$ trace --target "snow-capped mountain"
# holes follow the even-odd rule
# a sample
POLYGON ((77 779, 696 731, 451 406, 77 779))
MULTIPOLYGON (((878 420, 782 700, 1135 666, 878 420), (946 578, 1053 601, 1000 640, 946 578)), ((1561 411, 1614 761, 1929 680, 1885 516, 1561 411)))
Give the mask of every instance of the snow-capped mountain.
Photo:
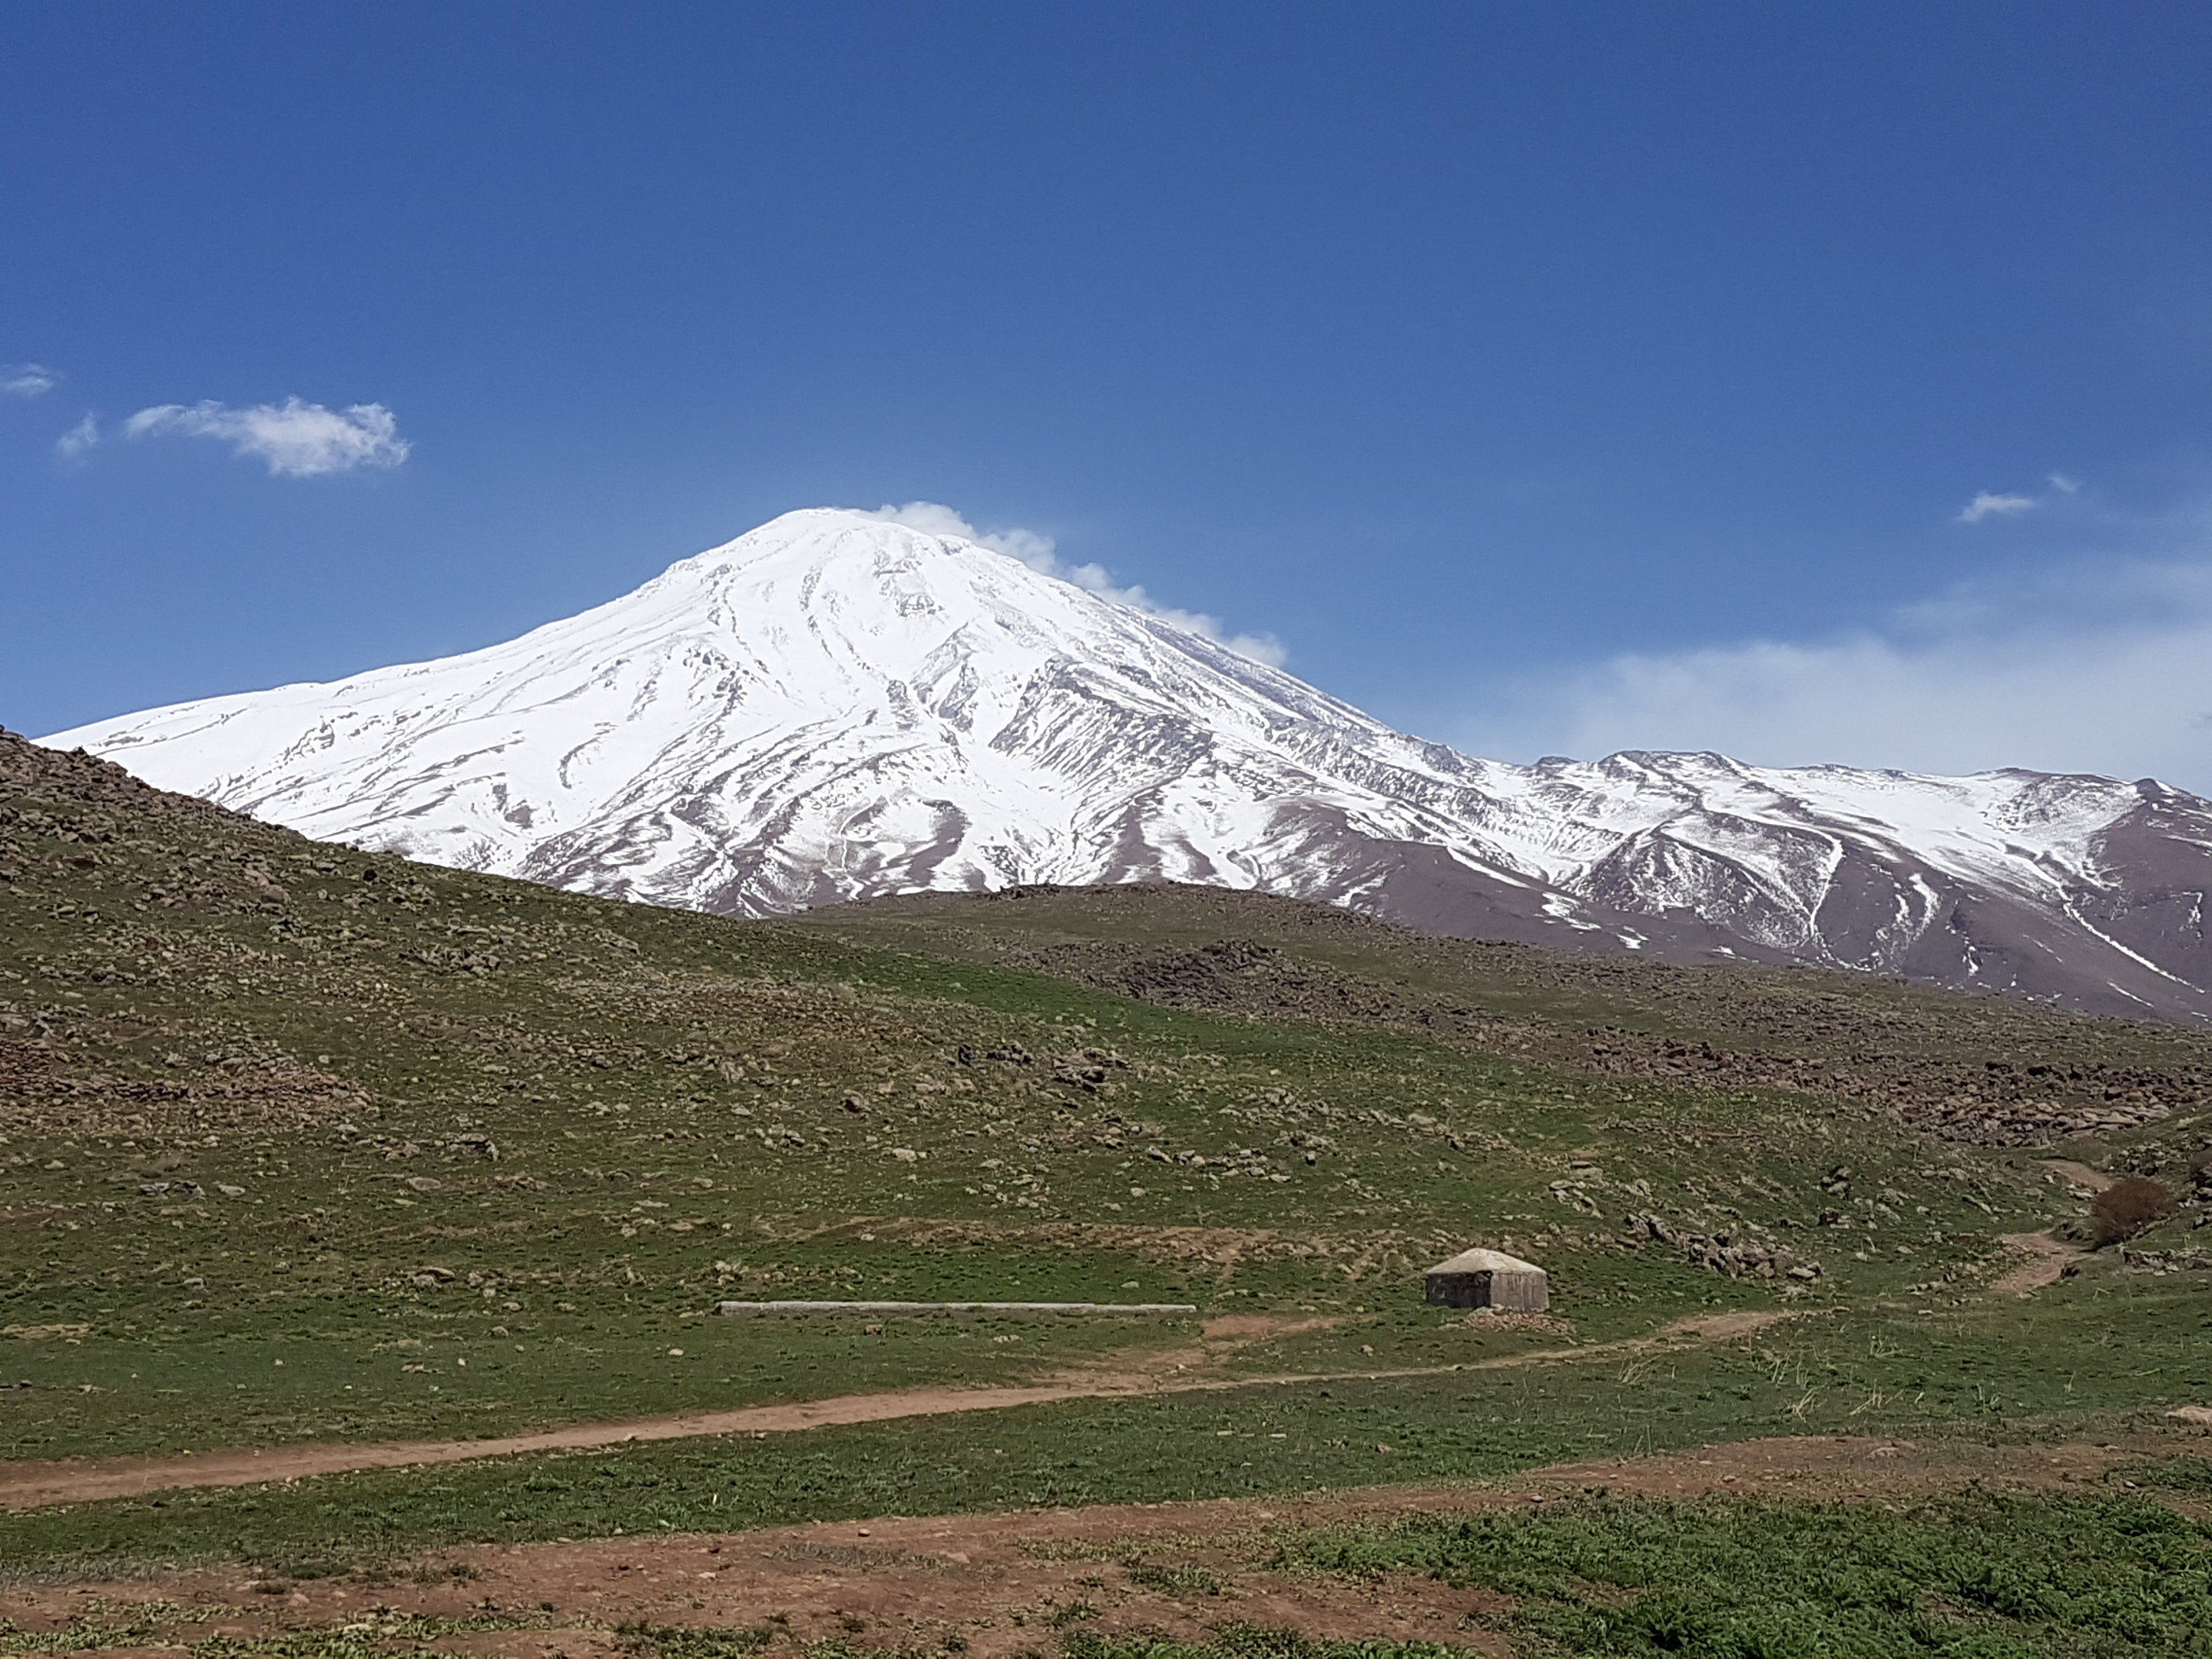
POLYGON ((2212 803, 2154 783, 2008 770, 1966 777, 1746 766, 1716 755, 1622 753, 1595 763, 1492 763, 1397 732, 1281 672, 978 544, 856 512, 798 511, 671 568, 623 599, 483 651, 334 681, 199 701, 92 725, 43 739, 112 758, 148 780, 329 839, 601 894, 750 916, 894 891, 1163 878, 1247 887, 1340 903, 1437 932, 1643 951, 1677 960, 1794 960, 2057 997, 2085 1007, 2212 1021, 2204 894, 2212 885, 2212 803))

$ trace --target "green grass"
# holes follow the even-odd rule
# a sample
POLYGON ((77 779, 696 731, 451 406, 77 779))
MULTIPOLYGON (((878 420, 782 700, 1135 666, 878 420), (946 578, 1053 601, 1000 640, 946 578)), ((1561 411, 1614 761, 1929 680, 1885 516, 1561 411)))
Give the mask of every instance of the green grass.
POLYGON ((2212 1496, 2212 1460, 2202 1457, 2174 1457, 2150 1462, 2122 1466, 2117 1477, 2132 1481, 2140 1486, 2163 1488, 2197 1498, 2212 1496))
POLYGON ((1272 1564, 1280 1568, 1365 1576, 1406 1571, 1510 1597, 1513 1610, 1487 1621, 1545 1651, 1595 1656, 1805 1656, 1805 1659, 1889 1659, 1889 1656, 2199 1656, 2212 1651, 2212 1527, 2124 1492, 2016 1498, 1973 1491, 1909 1504, 1709 1498, 1676 1502, 1585 1496, 1528 1512, 1425 1516, 1387 1527, 1348 1526, 1300 1536, 1282 1544, 1272 1564))
MULTIPOLYGON (((605 1065, 539 1066, 524 1091, 485 1086, 469 1073, 517 1059, 523 1039, 498 1031, 416 1057, 405 1093, 380 1091, 310 1127, 164 1121, 159 1109, 9 1138, 15 1160, 0 1176, 9 1255, 0 1285, 1 1365, 38 1385, 8 1416, 14 1456, 131 1452, 263 1437, 446 1434, 1006 1371, 1005 1356, 915 1334, 868 1346, 836 1330, 700 1331, 696 1318, 722 1296, 1194 1300, 1212 1310, 1395 1310, 1382 1334, 1307 1340, 1301 1363, 1353 1364, 1360 1346, 1419 1364, 1437 1347, 1406 1287, 1423 1263, 1476 1237, 1534 1254, 1555 1272, 1559 1309, 1588 1339, 1630 1334, 1710 1304, 1773 1304, 1784 1285, 1722 1280, 1657 1245, 1622 1252, 1609 1242, 1624 1212, 1666 1212, 1685 1230, 1748 1230, 1790 1243, 1825 1269, 1809 1300, 1835 1302, 1937 1282, 1988 1250, 1991 1231, 2053 1216, 2050 1189, 2005 1159, 1946 1147, 1939 1159, 1869 1123, 1751 1099, 1604 1083, 1383 1035, 1291 1028, 1138 1007, 1024 975, 969 976, 1007 1006, 921 1008, 888 963, 830 953, 850 1000, 782 968, 775 1023, 750 1006, 717 1025, 720 981, 625 988, 634 1048, 605 1065), (1075 1045, 1109 1042, 1133 1060, 1103 1095, 1038 1076, 1075 1045), (1856 1171, 1859 1228, 1814 1230, 1820 1176, 1844 1161, 1856 1171), (962 1040, 978 1055, 1015 1041, 1041 1057, 1030 1066, 955 1057, 962 1040), (468 1357, 471 1376, 404 1369, 468 1357), (456 1139, 489 1135, 496 1161, 456 1139)), ((1059 1328, 1020 1355, 1044 1365, 1145 1333, 1059 1328)), ((740 945, 775 956, 779 935, 731 929, 740 945)))
POLYGON ((2010 1440, 2065 1433, 2116 1434, 2186 1389, 2212 1387, 2212 1348, 2184 1317, 2195 1310, 2185 1290, 2163 1288, 2100 1309, 2115 1346, 2135 1364, 2060 1372, 1982 1319, 1944 1321, 1863 1314, 1808 1320, 1753 1340, 1636 1357, 1066 1404, 748 1438, 667 1442, 449 1466, 328 1476, 283 1486, 191 1491, 0 1516, 0 1560, 40 1573, 225 1559, 257 1562, 293 1575, 362 1568, 422 1551, 467 1542, 695 1531, 906 1514, 1285 1493, 1389 1482, 1485 1478, 1561 1460, 1618 1457, 1762 1434, 1826 1432, 2010 1440))
MULTIPOLYGON (((1368 1580, 1407 1572, 1489 1593, 1468 1632, 1507 1635, 1520 1653, 1632 1659, 1680 1654, 1705 1659, 2100 1659, 2135 1654, 2191 1659, 2212 1650, 2212 1525, 2116 1486, 2029 1498, 1973 1490, 1900 1503, 1804 1503, 1760 1498, 1637 1498, 1593 1491, 1530 1509, 1442 1510, 1390 1522, 1275 1528, 1242 1545, 1264 1571, 1368 1580)), ((1430 1659, 1466 1650, 1449 1644, 1328 1641, 1253 1626, 1224 1601, 1212 1638, 1198 1642, 1093 1630, 1079 1619, 1060 1620, 1062 1659, 1430 1659)), ((556 1621, 529 1613, 489 1613, 443 1620, 387 1614, 370 1630, 307 1630, 265 1638, 202 1644, 210 1651, 337 1656, 387 1650, 381 1644, 529 1629, 556 1621)), ((135 1646, 191 1620, 189 1610, 160 1605, 90 1610, 52 1635, 0 1634, 0 1654, 135 1646)), ((662 1467, 653 1481, 616 1480, 605 1460, 586 1457, 539 1473, 538 1495, 559 1485, 594 1488, 588 1501, 610 1504, 625 1492, 630 1522, 669 1521, 684 1474, 662 1467)), ((619 1632, 635 1650, 667 1659, 724 1659, 777 1646, 787 1639, 773 1625, 737 1628, 629 1626, 619 1632)), ((1208 1598, 1218 1587, 1201 1567, 1125 1561, 1129 1582, 1185 1597, 1208 1598)), ((2147 1484, 2197 1490, 2204 1481, 2201 1460, 2160 1481, 2158 1464, 2130 1468, 2147 1484)), ((1036 1502, 1060 1502, 1068 1486, 1033 1468, 1018 1482, 1036 1502)), ((811 1644, 814 1659, 861 1659, 886 1651, 870 1643, 811 1644)), ((283 1516, 258 1510, 244 1516, 201 1513, 204 1524, 234 1529, 255 1519, 273 1532, 283 1516)), ((359 1564, 358 1553, 331 1552, 307 1565, 359 1564)), ((744 1480, 726 1462, 719 1472, 735 1489, 744 1480)))
MULTIPOLYGON (((2107 1255, 2025 1304, 1982 1292, 1996 1238, 2080 1213, 2027 1152, 1929 1140, 1890 1113, 1909 1079, 2064 1061, 2038 1089, 2090 1088, 2116 1069, 2160 1089, 2212 1054, 2203 1037, 1833 975, 1672 970, 1410 939, 1328 913, 1222 896, 1099 894, 845 908, 777 926, 650 910, 331 848, 37 757, 0 781, 0 1456, 92 1456, 348 1438, 440 1437, 928 1383, 1012 1382, 1082 1365, 1133 1365, 1197 1339, 1193 1323, 715 1321, 720 1297, 1167 1300, 1325 1322, 1218 1356, 1223 1376, 1482 1364, 1540 1347, 1630 1341, 1692 1313, 1786 1309, 1808 1316, 1716 1354, 1613 1352, 1569 1364, 1037 1413, 312 1482, 290 1493, 220 1492, 0 1521, 0 1555, 27 1562, 236 1550, 255 1558, 778 1518, 1292 1488, 1517 1468, 1531 1460, 1808 1428, 2061 1433, 2212 1394, 2203 1274, 2148 1275, 2107 1255), (1076 946, 1158 947, 1251 933, 1387 1002, 1389 1018, 1318 1018, 1297 1008, 1166 1006, 1103 989, 1076 946), (1571 1336, 1449 1322, 1419 1302, 1419 1268, 1476 1241, 1540 1260, 1571 1336), (1833 1067, 1798 1089, 1620 1068, 1625 1041, 1712 1040, 1833 1067), (1813 1280, 1722 1278, 1662 1243, 1623 1242, 1627 1215, 1784 1245, 1821 1270, 1813 1280)), ((2104 1150, 2115 1163, 2166 1157, 2202 1127, 2184 1117, 2104 1150)), ((2187 1248, 2187 1215, 2148 1243, 2187 1248)))
POLYGON ((1214 1641, 1194 1644, 1161 1637, 1108 1637, 1088 1632, 1076 1632, 1062 1643, 1066 1659, 1452 1659, 1467 1650, 1438 1644, 1382 1640, 1349 1641, 1308 1638, 1295 1632, 1271 1629, 1239 1621, 1224 1622, 1214 1641))
MULTIPOLYGON (((380 1659, 392 1653, 394 1641, 415 1642, 417 1652, 435 1651, 423 1644, 546 1628, 554 1622, 548 1616, 523 1613, 480 1613, 453 1617, 426 1617, 387 1612, 342 1626, 278 1632, 263 1636, 208 1635, 190 1644, 192 1650, 211 1659, 380 1659)), ((24 1633, 0 1626, 0 1655, 23 1656, 180 1645, 176 1638, 222 1615, 226 1608, 154 1601, 93 1604, 56 1630, 24 1633)), ((712 1659, 714 1650, 702 1644, 690 1650, 700 1659, 712 1659)))
MULTIPOLYGON (((1884 1292, 1950 1272, 1986 1249, 1991 1223, 2048 1215, 2048 1191, 2001 1160, 1944 1151, 1942 1169, 1875 1125, 1740 1098, 1600 1082, 1389 1035, 1288 1028, 1129 1005, 1030 975, 964 972, 963 988, 997 1005, 920 1003, 914 963, 727 927, 730 975, 775 968, 774 990, 739 1000, 719 976, 595 981, 596 1009, 562 1015, 570 1046, 623 1014, 627 1048, 532 1066, 526 1090, 507 1087, 535 1036, 489 1018, 434 1049, 419 1042, 434 986, 382 1022, 410 1058, 402 1078, 301 1128, 221 1119, 201 1096, 184 1124, 155 1107, 23 1135, 0 1183, 10 1247, 0 1322, 16 1340, 0 1363, 37 1387, 10 1402, 6 1448, 15 1456, 134 1452, 270 1438, 439 1435, 974 1376, 998 1376, 1162 1334, 1057 1328, 1012 1356, 938 1333, 868 1346, 844 1331, 784 1325, 742 1335, 696 1322, 720 1296, 1193 1300, 1218 1310, 1395 1310, 1402 1322, 1302 1344, 1300 1364, 1355 1364, 1362 1346, 1409 1364, 1435 1358, 1436 1342, 1403 1286, 1423 1263, 1475 1235, 1517 1245, 1554 1267, 1562 1310, 1588 1338, 1628 1334, 1708 1304, 1772 1303, 1782 1286, 1721 1280, 1656 1246, 1625 1253, 1601 1242, 1626 1210, 1669 1212, 1683 1226, 1788 1234, 1826 1269, 1814 1301, 1884 1292), (1813 1230, 1819 1176, 1849 1160, 1865 1194, 1862 1231, 1813 1230), (1052 1057, 1108 1042, 1130 1060, 1100 1093, 1051 1081, 1052 1057), (1028 1066, 979 1057, 1016 1042, 1039 1058, 1028 1066), (489 1136, 495 1161, 459 1136, 489 1136), (1291 1135, 1320 1145, 1309 1165, 1291 1135)), ((306 999, 270 1011, 278 1023, 356 1018, 306 999)), ((616 918, 649 935, 702 921, 625 911, 616 918)))

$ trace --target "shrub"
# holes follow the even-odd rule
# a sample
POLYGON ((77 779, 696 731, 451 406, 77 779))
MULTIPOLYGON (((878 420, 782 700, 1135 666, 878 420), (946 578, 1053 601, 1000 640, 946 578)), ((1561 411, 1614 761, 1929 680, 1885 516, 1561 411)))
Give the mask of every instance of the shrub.
POLYGON ((2136 1176, 2121 1180, 2098 1194, 2091 1208, 2095 1228, 2095 1247, 2100 1248, 2130 1239, 2172 1214, 2177 1206, 2173 1194, 2163 1184, 2150 1178, 2136 1176))

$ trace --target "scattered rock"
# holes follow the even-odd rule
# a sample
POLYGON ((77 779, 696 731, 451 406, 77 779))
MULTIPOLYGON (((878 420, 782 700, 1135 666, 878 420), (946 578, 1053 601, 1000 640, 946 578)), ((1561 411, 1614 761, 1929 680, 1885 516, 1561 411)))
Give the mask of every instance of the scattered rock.
POLYGON ((1649 1240, 1679 1249, 1689 1262, 1730 1277, 1788 1278, 1804 1283, 1820 1278, 1822 1271, 1818 1262, 1804 1261, 1785 1246, 1729 1233, 1680 1233, 1656 1214, 1632 1214, 1625 1218, 1630 1231, 1623 1241, 1632 1246, 1649 1240))

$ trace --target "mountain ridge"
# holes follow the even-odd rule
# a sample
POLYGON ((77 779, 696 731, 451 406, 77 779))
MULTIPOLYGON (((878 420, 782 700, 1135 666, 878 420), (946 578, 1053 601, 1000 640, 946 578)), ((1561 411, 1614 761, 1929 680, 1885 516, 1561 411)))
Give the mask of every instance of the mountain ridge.
POLYGON ((1164 880, 1249 888, 1340 904, 1431 931, 1705 960, 1816 963, 2045 997, 2092 1010, 2212 1022, 2212 956, 2203 915, 2212 875, 2212 804, 2160 783, 2009 769, 1954 778, 1838 767, 1756 768, 1717 755, 1626 751, 1588 763, 1549 757, 1526 768, 1474 758, 1395 730, 1276 668, 959 537, 826 507, 798 511, 673 566, 628 595, 478 652, 317 683, 174 705, 54 734, 161 784, 330 840, 601 894, 736 915, 768 915, 884 893, 1164 880))

